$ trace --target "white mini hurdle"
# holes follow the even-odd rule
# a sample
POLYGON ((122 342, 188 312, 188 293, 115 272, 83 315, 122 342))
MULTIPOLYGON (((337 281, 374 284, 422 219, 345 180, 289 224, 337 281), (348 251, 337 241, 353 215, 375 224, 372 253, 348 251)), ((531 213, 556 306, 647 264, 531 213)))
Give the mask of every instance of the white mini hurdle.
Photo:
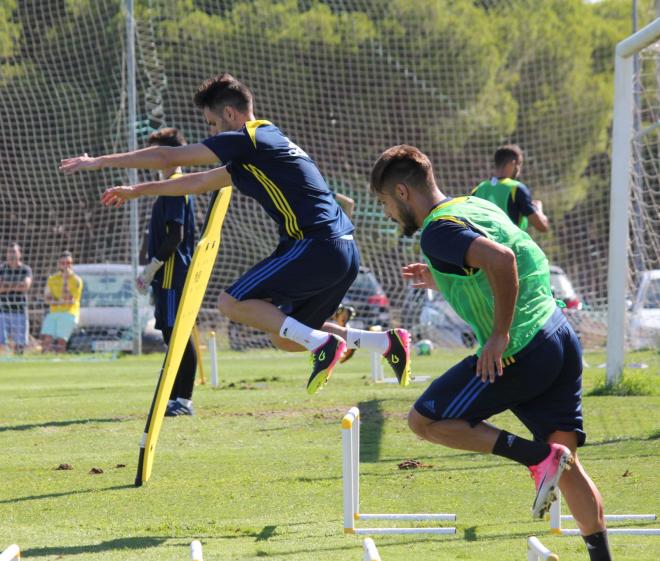
MULTIPOLYGON (((551 532, 558 535, 580 535, 579 529, 567 529, 562 527, 562 522, 574 520, 572 515, 561 515, 561 494, 558 488, 555 491, 556 499, 552 504, 550 510, 550 520, 551 532)), ((655 521, 657 518, 655 514, 619 514, 607 515, 606 513, 605 518, 606 522, 631 521, 655 521)), ((607 528, 608 534, 646 535, 660 535, 660 528, 607 528)))
POLYGON ((374 542, 371 538, 365 538, 363 545, 364 554, 363 561, 382 561, 379 553, 374 542))
POLYGON ((191 561, 203 561, 203 557, 202 546, 198 540, 193 540, 190 545, 190 557, 191 561))
MULTIPOLYGON (((371 353, 371 364, 372 382, 377 383, 398 384, 398 379, 395 377, 389 377, 387 379, 384 375, 384 368, 383 363, 385 360, 379 353, 371 353)), ((431 376, 411 376, 410 383, 415 383, 426 382, 430 380, 431 376)))
POLYGON ((0 555, 0 561, 20 561, 20 549, 18 545, 14 544, 4 550, 0 555))
POLYGON ((559 556, 547 549, 536 537, 532 536, 528 538, 528 545, 527 547, 528 553, 527 557, 528 561, 559 561, 559 556))
POLYGON ((408 528, 391 527, 381 528, 356 528, 356 522, 360 520, 438 521, 456 521, 456 514, 368 514, 360 513, 359 508, 360 415, 358 407, 352 407, 342 419, 343 463, 344 519, 344 532, 358 534, 420 534, 424 533, 443 534, 455 534, 457 530, 453 527, 430 527, 408 528))

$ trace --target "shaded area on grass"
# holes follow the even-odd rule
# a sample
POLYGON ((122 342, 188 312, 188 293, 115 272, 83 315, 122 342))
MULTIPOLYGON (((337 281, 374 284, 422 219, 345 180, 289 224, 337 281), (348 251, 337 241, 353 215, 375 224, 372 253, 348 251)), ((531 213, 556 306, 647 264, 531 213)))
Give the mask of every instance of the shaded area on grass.
POLYGON ((360 426, 360 462, 378 462, 380 458, 384 422, 385 418, 382 406, 382 400, 371 400, 358 403, 361 421, 360 426))
POLYGON ((273 525, 269 525, 264 527, 260 533, 256 536, 255 541, 265 541, 269 539, 275 532, 277 526, 273 525))
POLYGON ((11 504, 19 502, 32 501, 69 496, 74 495, 84 494, 105 491, 109 491, 127 489, 134 489, 134 484, 126 484, 124 485, 120 485, 103 488, 95 488, 69 491, 65 492, 51 493, 40 495, 31 495, 23 497, 18 497, 4 500, 0 500, 0 504, 11 504))
POLYGON ((135 550, 156 547, 165 542, 167 538, 161 537, 148 537, 119 538, 94 544, 71 546, 57 546, 27 549, 21 551, 21 557, 31 557, 55 555, 59 556, 64 555, 75 555, 85 553, 93 553, 114 550, 119 550, 128 549, 135 550))
POLYGON ((97 419, 90 418, 86 419, 80 419, 60 421, 52 421, 41 423, 35 423, 19 425, 0 426, 0 432, 15 431, 24 431, 39 428, 68 427, 66 426, 85 424, 94 424, 124 422, 127 418, 99 418, 97 419))

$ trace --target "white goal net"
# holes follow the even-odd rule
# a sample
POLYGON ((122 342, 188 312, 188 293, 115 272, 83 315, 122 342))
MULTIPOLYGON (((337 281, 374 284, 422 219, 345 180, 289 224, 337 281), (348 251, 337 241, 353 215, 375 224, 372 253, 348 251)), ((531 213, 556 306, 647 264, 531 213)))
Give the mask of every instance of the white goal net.
MULTIPOLYGON (((198 83, 222 71, 229 71, 253 89, 257 117, 270 119, 315 159, 333 190, 355 200, 353 219, 365 269, 349 298, 362 325, 405 325, 417 339, 430 339, 440 345, 471 345, 470 330, 448 311, 444 301, 406 287, 398 267, 419 258, 419 238, 402 239, 367 190, 371 166, 382 150, 399 142, 417 145, 432 158, 440 186, 451 195, 463 195, 490 175, 492 154, 500 143, 516 142, 526 151, 522 180, 543 203, 552 225, 549 234, 531 233, 552 260, 555 295, 570 301, 570 315, 587 346, 603 346, 606 334, 610 145, 614 45, 630 32, 627 12, 576 0, 136 0, 137 135, 141 147, 150 132, 163 126, 177 126, 192 143, 208 136, 203 119, 191 102, 198 83)), ((69 248, 78 264, 130 264, 129 211, 101 208, 98 197, 106 187, 127 182, 127 173, 120 170, 65 176, 56 171, 60 158, 86 152, 94 154, 127 149, 124 1, 116 0, 10 0, 0 4, 0 243, 18 242, 34 274, 29 310, 35 337, 44 313, 43 287, 60 251, 69 248)), ((236 193, 224 227, 222 247, 200 317, 201 326, 217 331, 224 346, 244 350, 268 344, 263 336, 227 322, 215 309, 219 292, 276 247, 274 224, 253 201, 236 193)), ((639 210, 631 238, 633 273, 658 267, 658 129, 636 141, 639 163, 633 204, 639 210)), ((653 57, 643 60, 642 99, 658 75, 653 57)), ((657 120, 657 99, 642 102, 641 130, 657 120)), ((129 280, 115 285, 117 302, 123 302, 132 290, 129 280)), ((141 230, 146 225, 152 201, 140 201, 141 230)), ((208 197, 197 200, 199 226, 204 218, 208 197)), ((650 0, 641 18, 652 16, 650 0)))

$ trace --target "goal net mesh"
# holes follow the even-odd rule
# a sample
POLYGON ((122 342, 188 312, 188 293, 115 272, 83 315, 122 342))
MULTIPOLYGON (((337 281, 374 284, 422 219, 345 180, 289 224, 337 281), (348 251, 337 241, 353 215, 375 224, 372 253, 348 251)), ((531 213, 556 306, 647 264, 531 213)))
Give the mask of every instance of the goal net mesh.
MULTIPOLYGON (((613 47, 630 29, 621 13, 577 0, 416 0, 136 0, 137 134, 140 147, 150 132, 163 126, 177 126, 192 143, 208 136, 202 116, 192 103, 193 91, 206 78, 227 70, 247 84, 254 93, 256 117, 271 120, 315 160, 333 190, 356 201, 353 220, 365 270, 349 296, 357 310, 356 325, 405 325, 417 339, 430 339, 440 345, 471 345, 469 329, 438 299, 405 286, 399 266, 419 259, 419 237, 402 238, 367 189, 371 166, 383 149, 401 143, 416 145, 431 157, 439 186, 450 196, 465 194, 490 175, 492 152, 503 142, 517 142, 526 152, 522 178, 552 221, 549 234, 531 233, 554 265, 553 284, 557 296, 569 301, 570 315, 587 346, 603 345, 605 334, 609 196, 609 127, 611 122, 613 47)), ((36 336, 45 311, 42 295, 47 276, 55 270, 58 253, 69 248, 77 264, 130 263, 129 211, 102 208, 98 198, 106 187, 127 182, 126 170, 110 170, 64 177, 56 169, 61 158, 87 152, 93 155, 127 149, 125 17, 120 0, 3 0, 0 7, 0 242, 18 242, 35 276, 30 296, 31 333, 36 336)), ((217 331, 223 344, 241 350, 268 344, 263 336, 227 322, 217 311, 217 296, 247 269, 274 250, 277 238, 273 223, 255 202, 236 192, 224 227, 222 246, 199 319, 201 326, 217 331)), ((636 140, 635 221, 631 226, 632 272, 658 267, 658 128, 636 140)), ((641 63, 641 128, 658 121, 657 50, 641 63)), ((146 226, 153 200, 139 200, 140 230, 146 226)), ((210 197, 197 197, 197 219, 201 226, 210 197)), ((131 295, 131 278, 126 278, 116 302, 131 295)), ((154 178, 156 173, 140 171, 140 179, 154 178)))

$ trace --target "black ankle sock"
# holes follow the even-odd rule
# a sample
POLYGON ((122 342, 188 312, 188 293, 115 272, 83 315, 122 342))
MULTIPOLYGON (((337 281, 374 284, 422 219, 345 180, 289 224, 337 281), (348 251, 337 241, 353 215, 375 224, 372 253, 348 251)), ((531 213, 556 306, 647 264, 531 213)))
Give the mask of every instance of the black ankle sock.
POLYGON ((586 536, 581 536, 585 542, 590 557, 590 561, 612 561, 608 543, 607 530, 599 532, 586 536))
POLYGON ((536 442, 524 439, 502 430, 494 446, 492 453, 518 462, 528 467, 539 463, 548 456, 551 450, 547 443, 536 442))

